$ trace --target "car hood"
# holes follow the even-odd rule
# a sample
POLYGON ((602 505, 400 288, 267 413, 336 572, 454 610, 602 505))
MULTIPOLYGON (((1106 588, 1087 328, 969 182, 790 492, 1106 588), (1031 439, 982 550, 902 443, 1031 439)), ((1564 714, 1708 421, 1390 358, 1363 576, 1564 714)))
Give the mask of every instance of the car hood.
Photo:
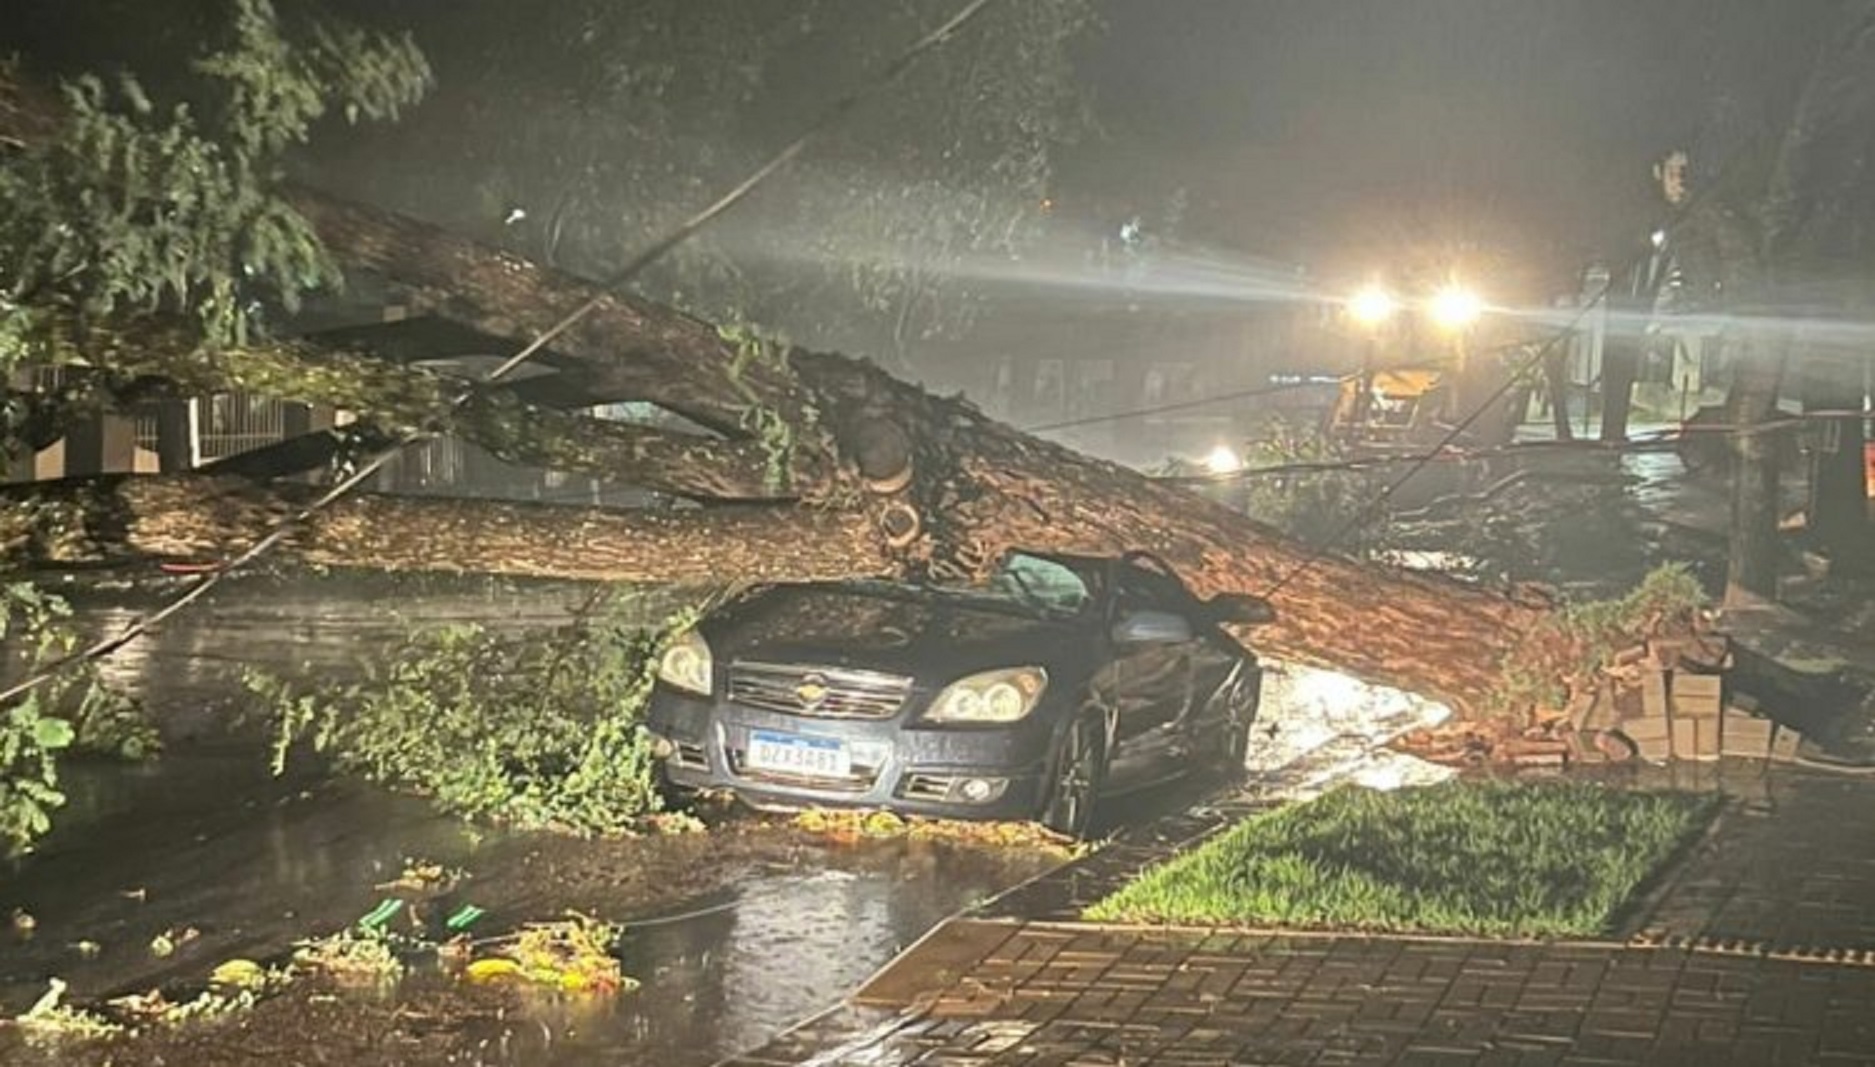
POLYGON ((760 593, 708 619, 701 628, 719 664, 747 661, 852 668, 906 675, 928 684, 940 684, 974 671, 1017 665, 1040 665, 1055 671, 1070 670, 1094 650, 1076 622, 1038 618, 908 586, 784 586, 760 593))

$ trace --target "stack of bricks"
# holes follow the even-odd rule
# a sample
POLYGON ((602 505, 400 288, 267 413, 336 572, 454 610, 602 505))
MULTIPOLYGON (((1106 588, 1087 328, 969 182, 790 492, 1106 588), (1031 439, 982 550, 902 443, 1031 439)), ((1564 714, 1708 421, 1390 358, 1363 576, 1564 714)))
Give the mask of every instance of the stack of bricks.
POLYGON ((1793 730, 1739 708, 1726 706, 1722 675, 1660 669, 1647 671, 1640 678, 1639 713, 1622 717, 1614 727, 1632 743, 1638 756, 1651 762, 1680 761, 1710 761, 1725 757, 1760 759, 1768 757, 1786 760, 1794 757, 1800 736, 1793 730))

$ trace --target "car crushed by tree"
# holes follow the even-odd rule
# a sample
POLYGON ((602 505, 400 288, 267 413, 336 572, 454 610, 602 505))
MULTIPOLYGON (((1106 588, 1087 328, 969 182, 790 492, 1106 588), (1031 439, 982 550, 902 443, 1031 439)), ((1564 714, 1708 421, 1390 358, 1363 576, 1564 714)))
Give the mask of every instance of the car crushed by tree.
POLYGON ((757 806, 858 805, 947 818, 1034 818, 1055 831, 1080 837, 1089 831, 1098 798, 1155 784, 1200 768, 1241 770, 1258 708, 1262 668, 1257 656, 1221 627, 1269 620, 1268 604, 1250 596, 1195 597, 1169 567, 1143 552, 1114 558, 1013 552, 981 583, 862 580, 768 587, 726 605, 674 640, 663 654, 647 720, 669 781, 680 789, 722 788, 757 806))

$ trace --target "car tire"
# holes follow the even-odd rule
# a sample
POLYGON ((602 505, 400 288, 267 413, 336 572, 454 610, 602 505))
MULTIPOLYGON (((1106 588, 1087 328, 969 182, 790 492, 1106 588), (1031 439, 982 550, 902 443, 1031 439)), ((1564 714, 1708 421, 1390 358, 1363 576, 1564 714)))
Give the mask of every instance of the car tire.
POLYGON ((1105 718, 1089 712, 1077 717, 1064 734, 1055 758, 1039 821, 1047 828, 1077 840, 1085 839, 1091 829, 1093 812, 1107 772, 1107 746, 1105 718))
POLYGON ((1244 694, 1241 681, 1228 698, 1225 716, 1219 726, 1213 758, 1215 769, 1224 775, 1235 777, 1245 773, 1250 739, 1258 708, 1258 703, 1255 694, 1244 694))

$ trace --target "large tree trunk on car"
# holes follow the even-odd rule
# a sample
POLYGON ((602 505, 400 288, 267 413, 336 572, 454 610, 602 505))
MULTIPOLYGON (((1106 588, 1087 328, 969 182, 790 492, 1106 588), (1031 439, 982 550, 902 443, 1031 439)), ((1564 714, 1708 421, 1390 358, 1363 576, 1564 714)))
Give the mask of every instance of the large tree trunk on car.
MULTIPOLYGON (((1249 635, 1259 649, 1444 699, 1465 710, 1485 709, 1506 659, 1545 609, 1479 587, 1313 552, 1251 519, 1170 485, 1020 433, 959 400, 935 397, 860 360, 751 343, 695 318, 628 295, 599 295, 588 283, 401 217, 300 189, 290 195, 341 264, 388 278, 400 303, 519 345, 592 299, 593 309, 535 361, 556 372, 490 391, 456 412, 438 412, 431 393, 377 399, 363 389, 344 406, 387 409, 384 426, 425 425, 438 417, 458 431, 493 404, 487 433, 512 431, 517 455, 589 457, 600 447, 633 483, 658 485, 709 505, 671 513, 617 512, 358 495, 315 517, 283 550, 309 562, 401 569, 450 570, 641 580, 809 580, 854 573, 979 574, 1010 548, 1108 555, 1143 549, 1168 562, 1197 592, 1270 594, 1279 620, 1249 635), (531 414, 567 404, 569 396, 584 402, 650 401, 718 435, 681 440, 633 429, 613 430, 531 414), (531 405, 528 418, 506 418, 508 404, 531 405)), ((307 487, 187 476, 95 479, 6 489, 0 496, 0 558, 12 566, 220 557, 237 552, 303 503, 307 487)), ((370 375, 397 376, 365 352, 319 359, 300 344, 270 363, 270 394, 335 404, 348 383, 370 375)), ((137 374, 206 390, 241 361, 184 359, 138 360, 137 374)), ((0 106, 0 134, 26 139, 53 127, 18 122, 31 108, 0 106)))
MULTIPOLYGON (((892 563, 878 550, 866 512, 739 505, 707 510, 610 510, 471 500, 357 493, 319 513, 277 549, 280 557, 309 564, 405 571, 471 572, 611 581, 705 583, 808 580, 890 572, 892 563)), ((260 485, 241 478, 188 475, 86 478, 0 487, 0 565, 13 568, 165 562, 212 563, 256 541, 307 504, 317 490, 303 485, 260 485)))

